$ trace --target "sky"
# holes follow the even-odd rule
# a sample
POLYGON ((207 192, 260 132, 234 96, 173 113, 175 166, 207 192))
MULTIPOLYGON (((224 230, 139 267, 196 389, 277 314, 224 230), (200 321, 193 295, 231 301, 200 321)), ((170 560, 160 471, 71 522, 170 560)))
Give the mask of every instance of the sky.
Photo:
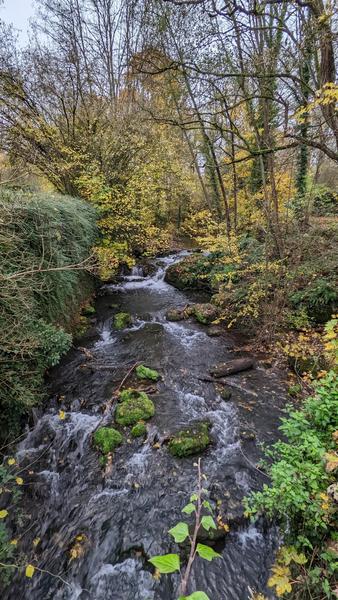
POLYGON ((28 35, 29 19, 33 16, 34 12, 33 0, 4 0, 4 4, 0 4, 0 18, 7 23, 12 23, 15 28, 18 35, 20 44, 24 45, 28 40, 28 35))

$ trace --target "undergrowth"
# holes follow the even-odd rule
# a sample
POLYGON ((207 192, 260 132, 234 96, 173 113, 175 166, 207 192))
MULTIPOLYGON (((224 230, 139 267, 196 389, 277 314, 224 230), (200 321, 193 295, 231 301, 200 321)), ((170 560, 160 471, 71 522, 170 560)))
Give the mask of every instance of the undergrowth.
POLYGON ((5 439, 18 433, 22 420, 32 406, 38 402, 42 395, 42 383, 46 369, 56 364, 71 345, 72 337, 65 331, 70 329, 71 321, 81 302, 90 292, 91 285, 89 276, 83 269, 66 268, 72 265, 78 265, 88 258, 96 237, 95 211, 81 200, 50 194, 33 194, 10 190, 0 190, 0 282, 0 324, 2 341, 0 353, 0 418, 1 438, 5 439))

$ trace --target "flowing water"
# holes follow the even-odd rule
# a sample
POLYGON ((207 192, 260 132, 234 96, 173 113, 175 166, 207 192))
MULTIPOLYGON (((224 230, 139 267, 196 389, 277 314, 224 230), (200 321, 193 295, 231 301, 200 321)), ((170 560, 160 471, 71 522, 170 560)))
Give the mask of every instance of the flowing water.
MULTIPOLYGON (((156 260, 154 275, 144 277, 138 267, 118 285, 105 285, 97 302, 97 316, 92 335, 81 342, 91 354, 91 359, 79 348, 73 349, 50 376, 50 407, 38 420, 19 447, 18 458, 20 465, 30 470, 31 483, 25 496, 25 509, 31 516, 32 525, 26 537, 28 547, 37 536, 41 539, 36 551, 39 567, 62 577, 69 585, 47 573, 35 573, 31 581, 19 574, 5 595, 6 600, 176 600, 178 575, 154 578, 147 557, 178 550, 166 531, 182 518, 181 510, 196 487, 195 458, 174 459, 162 441, 172 432, 194 420, 207 419, 212 423, 212 444, 202 456, 202 469, 208 479, 205 483, 214 506, 218 502, 230 525, 230 531, 216 542, 216 549, 223 557, 210 563, 197 558, 192 573, 191 592, 197 589, 207 592, 211 600, 247 600, 252 589, 271 594, 265 587, 277 542, 276 530, 263 523, 252 525, 241 519, 241 498, 251 489, 255 489, 268 480, 253 467, 260 455, 258 443, 274 440, 286 391, 279 374, 272 368, 260 367, 229 378, 233 393, 230 403, 222 400, 211 383, 201 380, 212 364, 233 358, 236 338, 232 336, 208 337, 206 327, 190 322, 168 322, 165 317, 166 309, 185 305, 191 298, 164 282, 165 268, 185 255, 181 253, 156 260), (147 440, 127 440, 114 454, 111 472, 104 477, 98 462, 98 456, 91 444, 91 434, 102 418, 102 406, 109 398, 128 368, 138 360, 161 372, 162 379, 153 398, 157 412, 149 423, 147 440), (134 316, 134 324, 118 333, 112 329, 113 303, 134 316), (69 551, 78 535, 83 535, 79 556, 70 561, 69 551), (243 439, 242 430, 256 433, 256 440, 243 439), (66 419, 61 421, 57 413, 62 407, 66 412, 66 419)), ((105 423, 113 421, 111 413, 105 423)))

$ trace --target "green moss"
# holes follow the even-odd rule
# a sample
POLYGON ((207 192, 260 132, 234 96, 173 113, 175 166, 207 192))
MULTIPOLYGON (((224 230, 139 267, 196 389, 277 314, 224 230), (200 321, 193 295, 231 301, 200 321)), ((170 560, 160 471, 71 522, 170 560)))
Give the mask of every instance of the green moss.
POLYGON ((101 427, 95 431, 93 437, 94 445, 100 450, 102 454, 107 454, 113 451, 116 447, 122 443, 123 438, 120 432, 113 428, 107 427, 101 427))
POLYGON ((131 430, 131 436, 135 438, 144 436, 147 432, 147 429, 145 423, 142 421, 139 422, 135 424, 131 430))
POLYGON ((155 414, 155 406, 146 393, 135 390, 125 390, 121 393, 120 398, 121 402, 117 405, 115 417, 118 424, 125 426, 133 425, 142 420, 147 420, 155 414))
POLYGON ((136 369, 136 373, 138 378, 143 379, 149 379, 155 381, 157 381, 160 377, 159 373, 155 370, 148 368, 143 365, 139 365, 136 369))
POLYGON ((172 437, 169 443, 169 450, 172 455, 179 457, 184 457, 204 451, 210 443, 209 428, 211 424, 203 422, 205 423, 200 423, 186 429, 182 430, 172 437))
POLYGON ((122 312, 118 313, 114 316, 114 325, 116 329, 121 330, 130 325, 131 325, 132 321, 131 315, 129 313, 122 312))

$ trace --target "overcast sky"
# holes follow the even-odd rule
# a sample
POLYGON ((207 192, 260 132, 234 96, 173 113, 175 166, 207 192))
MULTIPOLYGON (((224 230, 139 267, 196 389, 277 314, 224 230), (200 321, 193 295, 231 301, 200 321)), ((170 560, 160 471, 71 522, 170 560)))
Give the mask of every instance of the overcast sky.
POLYGON ((21 44, 25 44, 28 40, 28 35, 29 19, 33 16, 34 12, 33 0, 4 0, 4 4, 0 6, 0 18, 7 23, 12 23, 17 31, 19 38, 21 44))

